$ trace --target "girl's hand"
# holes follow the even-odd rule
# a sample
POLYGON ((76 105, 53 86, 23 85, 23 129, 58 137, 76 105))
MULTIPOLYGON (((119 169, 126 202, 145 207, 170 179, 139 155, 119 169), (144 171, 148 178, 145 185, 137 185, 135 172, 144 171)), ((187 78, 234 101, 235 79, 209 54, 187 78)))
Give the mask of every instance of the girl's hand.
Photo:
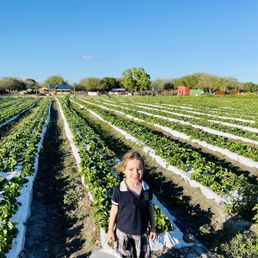
POLYGON ((114 231, 113 230, 109 230, 111 231, 108 231, 108 242, 111 242, 116 241, 117 237, 116 239, 116 235, 114 231))
POLYGON ((149 239, 151 240, 155 240, 156 238, 156 228, 155 227, 150 229, 149 239))

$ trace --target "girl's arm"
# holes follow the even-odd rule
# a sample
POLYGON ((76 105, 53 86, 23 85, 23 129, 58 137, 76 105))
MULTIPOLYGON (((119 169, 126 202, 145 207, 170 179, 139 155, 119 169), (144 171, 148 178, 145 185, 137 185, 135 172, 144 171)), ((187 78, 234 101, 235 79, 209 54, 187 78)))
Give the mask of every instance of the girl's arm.
POLYGON ((114 230, 116 217, 118 212, 118 206, 113 204, 112 203, 110 214, 109 220, 108 235, 108 240, 109 242, 114 241, 116 240, 116 236, 114 230))
POLYGON ((155 225, 154 212, 154 208, 152 203, 150 204, 149 205, 150 221, 151 227, 149 237, 150 240, 155 240, 156 236, 156 229, 155 225))

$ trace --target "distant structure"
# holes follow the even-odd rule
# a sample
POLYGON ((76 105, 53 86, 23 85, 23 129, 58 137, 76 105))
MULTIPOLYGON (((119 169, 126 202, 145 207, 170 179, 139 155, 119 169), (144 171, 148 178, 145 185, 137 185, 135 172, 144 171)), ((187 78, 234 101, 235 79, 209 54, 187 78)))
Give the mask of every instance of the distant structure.
POLYGON ((217 89, 219 90, 216 90, 215 95, 218 96, 224 96, 225 95, 225 91, 221 90, 217 89))
POLYGON ((45 95, 49 94, 49 88, 43 87, 39 89, 39 94, 41 95, 45 95))
POLYGON ((203 90, 199 89, 190 89, 190 96, 200 96, 205 92, 203 90))
POLYGON ((235 96, 239 94, 238 90, 231 90, 229 94, 232 96, 235 96))
POLYGON ((51 95, 70 95, 71 91, 71 87, 70 85, 66 83, 61 83, 63 84, 49 84, 49 90, 51 95))
POLYGON ((112 95, 128 95, 128 91, 126 89, 122 88, 113 88, 110 92, 109 90, 109 94, 112 95))
POLYGON ((186 96, 190 95, 190 88, 185 86, 179 86, 178 88, 177 95, 186 96))

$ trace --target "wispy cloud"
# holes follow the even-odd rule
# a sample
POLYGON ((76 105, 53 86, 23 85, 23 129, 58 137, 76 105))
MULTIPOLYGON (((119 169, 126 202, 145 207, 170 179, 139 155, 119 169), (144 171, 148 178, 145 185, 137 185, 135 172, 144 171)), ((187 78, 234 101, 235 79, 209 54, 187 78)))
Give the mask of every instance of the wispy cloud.
POLYGON ((97 58, 93 56, 85 55, 81 57, 83 58, 82 59, 86 61, 92 61, 97 60, 97 58))

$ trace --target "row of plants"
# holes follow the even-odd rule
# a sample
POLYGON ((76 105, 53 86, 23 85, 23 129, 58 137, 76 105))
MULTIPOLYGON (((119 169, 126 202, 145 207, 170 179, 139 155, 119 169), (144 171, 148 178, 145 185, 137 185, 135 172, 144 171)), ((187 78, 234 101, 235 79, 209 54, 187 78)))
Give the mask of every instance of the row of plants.
MULTIPOLYGON (((123 110, 124 113, 131 115, 135 117, 146 121, 155 124, 157 124, 168 127, 173 130, 183 133, 189 136, 193 139, 197 139, 208 143, 213 145, 218 146, 231 151, 238 154, 251 159, 258 162, 258 149, 253 146, 237 141, 233 141, 224 137, 215 135, 211 133, 203 131, 199 129, 191 127, 191 126, 178 123, 159 118, 154 116, 150 113, 147 115, 146 113, 142 113, 135 109, 120 106, 116 105, 116 106, 112 105, 112 109, 119 111, 123 110)), ((94 103, 97 103, 107 107, 107 106, 111 106, 103 102, 103 100, 101 104, 99 101, 94 101, 94 103)))
POLYGON ((140 106, 136 106, 133 104, 129 104, 124 103, 123 106, 125 107, 132 108, 132 106, 137 110, 146 112, 157 115, 167 117, 165 118, 170 118, 178 120, 178 124, 179 123, 183 121, 183 123, 188 122, 189 124, 206 127, 217 130, 223 132, 228 133, 239 136, 258 141, 258 135, 257 133, 243 130, 244 129, 230 127, 222 124, 213 123, 211 122, 199 119, 187 117, 178 117, 178 115, 167 113, 167 111, 163 110, 158 110, 154 108, 140 106))
MULTIPOLYGON (((217 101, 216 105, 210 105, 209 103, 212 98, 208 98, 204 106, 201 102, 202 98, 197 98, 191 99, 185 104, 176 102, 181 99, 176 97, 170 97, 168 100, 170 101, 164 101, 163 98, 157 101, 157 97, 146 99, 145 97, 141 97, 141 99, 132 97, 124 99, 120 97, 119 98, 115 97, 107 99, 106 96, 102 98, 108 100, 112 99, 112 101, 128 103, 135 104, 142 104, 169 107, 172 109, 179 110, 183 112, 185 111, 189 111, 189 113, 194 112, 199 112, 203 114, 207 114, 206 113, 217 116, 228 117, 229 119, 232 117, 239 119, 248 120, 257 120, 258 116, 252 114, 250 107, 248 110, 245 108, 241 108, 241 106, 237 108, 232 107, 228 106, 222 106, 222 103, 220 103, 220 99, 215 100, 217 101), (192 104, 192 100, 198 101, 194 104, 192 104)), ((232 104, 236 104, 235 100, 233 100, 232 104)))
MULTIPOLYGON (((238 120, 245 120, 252 122, 254 118, 253 116, 248 113, 247 114, 245 110, 231 108, 229 107, 221 107, 213 108, 205 106, 206 107, 198 106, 200 105, 190 106, 186 105, 182 106, 171 104, 163 104, 159 105, 158 103, 152 103, 156 106, 168 107, 172 109, 179 110, 183 112, 186 112, 193 113, 197 112, 197 114, 204 115, 208 114, 218 118, 221 117, 224 119, 233 119, 231 118, 238 120)), ((138 102, 133 102, 136 103, 138 102)), ((143 103, 146 104, 148 103, 143 103)))
POLYGON ((21 99, 24 97, 22 96, 9 96, 1 95, 0 98, 0 104, 12 101, 13 100, 21 99))
POLYGON ((165 111, 171 112, 178 116, 183 115, 187 115, 192 118, 195 119, 202 119, 206 121, 211 120, 235 124, 238 125, 247 126, 251 126, 256 122, 253 120, 236 117, 233 115, 230 116, 220 115, 213 114, 201 111, 188 110, 168 105, 162 105, 162 106, 154 104, 149 104, 137 102, 133 104, 135 104, 136 105, 151 107, 157 109, 167 110, 165 111))
POLYGON ((16 99, 16 98, 9 96, 0 96, 0 104, 11 101, 12 100, 16 99))
MULTIPOLYGON (((209 107, 209 102, 212 98, 208 98, 208 103, 205 105, 200 105, 199 103, 203 98, 194 98, 199 102, 194 105, 183 105, 179 105, 175 103, 179 98, 170 98, 170 102, 163 102, 161 99, 159 104, 154 99, 147 101, 143 98, 139 99, 130 98, 125 100, 118 98, 112 98, 112 101, 114 101, 117 103, 121 103, 121 102, 130 104, 139 105, 149 105, 155 107, 159 107, 165 109, 165 108, 176 113, 180 113, 193 116, 198 115, 199 117, 206 118, 206 120, 218 120, 222 122, 228 122, 239 125, 246 126, 250 126, 255 128, 258 128, 258 115, 251 111, 258 108, 255 102, 253 104, 253 110, 250 104, 249 110, 240 106, 239 108, 223 107, 219 101, 216 105, 216 107, 209 107)), ((247 100, 247 103, 252 103, 252 101, 247 100)), ((232 104, 236 104, 235 100, 232 104)), ((109 101, 110 99, 106 100, 109 101)))
POLYGON ((13 106, 11 106, 1 111, 0 116, 0 125, 11 118, 19 114, 23 111, 27 109, 33 105, 35 105, 38 100, 36 99, 29 99, 29 100, 22 102, 17 105, 13 106))
MULTIPOLYGON (((74 140, 79 150, 81 161, 82 174, 88 191, 92 194, 93 198, 92 205, 95 218, 99 226, 107 232, 109 212, 111 207, 111 198, 112 190, 122 179, 122 174, 118 172, 116 168, 118 163, 114 152, 109 149, 101 138, 97 135, 88 122, 84 119, 73 109, 71 107, 69 99, 65 98, 61 100, 61 105, 70 128, 74 136, 74 140)), ((172 230, 172 227, 169 221, 161 212, 159 208, 155 205, 155 216, 157 227, 159 232, 166 232, 172 230)))
POLYGON ((6 137, 4 141, 5 143, 0 146, 0 171, 5 172, 10 172, 14 170, 18 164, 23 162, 24 157, 22 155, 23 151, 28 147, 30 141, 29 140, 31 136, 34 132, 37 125, 40 122, 41 118, 48 108, 48 101, 42 99, 38 104, 37 112, 34 112, 34 115, 30 119, 23 122, 19 123, 19 130, 12 134, 6 137))
POLYGON ((17 98, 15 99, 11 99, 8 101, 3 101, 5 102, 0 101, 0 110, 2 110, 8 107, 16 105, 20 103, 21 102, 25 101, 25 99, 21 98, 17 98))
MULTIPOLYGON (((230 111, 224 109, 224 110, 219 113, 218 109, 214 110, 207 107, 205 109, 196 107, 182 105, 168 104, 150 103, 146 103, 142 101, 136 100, 134 101, 130 100, 126 100, 128 101, 123 101, 122 103, 127 104, 131 104, 135 106, 137 105, 149 107, 166 110, 171 112, 172 110, 175 115, 181 116, 179 115, 188 115, 194 118, 196 114, 200 120, 201 118, 205 120, 214 119, 220 121, 235 123, 241 125, 248 125, 252 126, 255 121, 253 120, 255 116, 246 115, 245 116, 243 111, 238 110, 238 114, 234 114, 236 113, 231 114, 230 111), (242 115, 239 114, 240 112, 242 115)), ((113 102, 118 104, 122 101, 121 100, 116 98, 112 98, 113 102)), ((102 98, 103 101, 106 98, 102 98)), ((105 100, 110 102, 110 98, 109 100, 105 100)))
MULTIPOLYGON (((27 132, 25 144, 20 150, 14 149, 18 154, 17 158, 21 161, 21 166, 20 173, 18 173, 14 176, 7 179, 4 176, 0 177, 0 190, 2 193, 2 197, 0 201, 0 257, 5 257, 5 253, 6 253, 10 250, 12 246, 12 242, 18 232, 17 227, 17 222, 13 221, 12 217, 18 210, 21 204, 17 202, 17 198, 20 194, 21 189, 28 181, 28 176, 32 175, 35 170, 34 166, 39 154, 38 145, 41 140, 42 142, 42 131, 44 126, 46 122, 47 117, 50 111, 50 100, 45 100, 41 105, 40 111, 35 114, 34 118, 29 122, 35 126, 28 131, 27 132)), ((13 146, 15 148, 15 141, 19 142, 19 137, 26 137, 22 134, 22 130, 31 124, 26 123, 21 126, 20 132, 11 140, 9 147, 13 146)), ((8 151, 12 152, 11 150, 8 151)))
POLYGON ((118 127, 124 130, 131 135, 137 138, 155 150, 157 154, 166 160, 169 165, 172 165, 190 173, 191 178, 199 182, 203 185, 208 187, 213 191, 223 196, 232 196, 233 192, 237 192, 246 185, 250 186, 250 194, 251 198, 248 199, 248 206, 246 210, 248 216, 249 211, 253 215, 252 210, 258 198, 258 189, 256 185, 249 184, 247 178, 243 175, 238 176, 230 170, 231 169, 219 161, 215 161, 211 158, 209 159, 205 156, 197 151, 194 150, 185 145, 172 140, 165 136, 161 133, 147 127, 142 123, 129 120, 110 111, 104 110, 101 108, 90 104, 82 103, 89 110, 93 110, 105 120, 118 127))
MULTIPOLYGON (((219 115, 225 116, 229 116, 248 117, 253 120, 253 119, 258 120, 258 115, 252 111, 258 109, 257 101, 257 97, 230 97, 222 98, 214 96, 190 97, 191 96, 185 97, 164 97, 166 96, 158 97, 145 97, 141 97, 140 101, 146 103, 162 105, 166 105, 181 106, 202 111, 206 111, 210 112, 211 111, 219 115)), ((140 99, 136 97, 130 97, 129 101, 136 102, 140 99)), ((125 99, 128 101, 128 98, 125 99)))

